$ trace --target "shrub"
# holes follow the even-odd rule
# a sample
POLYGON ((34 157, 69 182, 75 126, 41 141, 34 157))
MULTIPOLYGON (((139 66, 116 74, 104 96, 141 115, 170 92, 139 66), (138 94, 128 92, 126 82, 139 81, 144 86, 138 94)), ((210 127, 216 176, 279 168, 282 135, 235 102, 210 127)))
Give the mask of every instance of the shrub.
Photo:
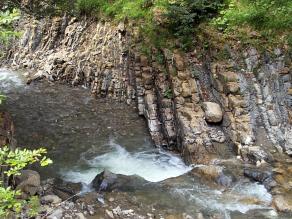
POLYGON ((170 33, 179 38, 184 46, 188 47, 192 40, 196 25, 205 20, 211 18, 217 14, 219 9, 222 7, 222 0, 199 0, 195 1, 191 0, 178 0, 168 5, 166 14, 167 20, 167 28, 170 32, 170 33))
POLYGON ((4 217, 10 215, 11 212, 19 213, 25 205, 29 205, 31 210, 27 213, 32 216, 36 214, 37 204, 38 202, 36 197, 32 197, 27 203, 25 200, 16 199, 18 198, 16 197, 22 193, 18 190, 16 191, 11 188, 8 183, 11 177, 15 176, 20 174, 20 171, 29 165, 36 163, 40 163, 41 166, 46 166, 53 162, 45 156, 46 152, 46 149, 42 148, 35 150, 21 149, 11 150, 6 146, 1 148, 0 149, 0 167, 1 171, 0 192, 0 217, 4 217))
POLYGON ((13 11, 7 11, 9 10, 2 12, 0 10, 0 44, 1 42, 3 43, 7 42, 10 38, 15 36, 19 36, 19 33, 14 31, 12 25, 12 24, 15 20, 19 19, 19 14, 20 14, 19 10, 14 9, 13 11))
POLYGON ((241 25, 249 25, 259 30, 271 29, 278 30, 284 30, 292 27, 292 1, 288 0, 256 0, 258 1, 250 0, 228 0, 226 3, 226 8, 220 12, 220 16, 213 21, 221 29, 232 28, 241 25))

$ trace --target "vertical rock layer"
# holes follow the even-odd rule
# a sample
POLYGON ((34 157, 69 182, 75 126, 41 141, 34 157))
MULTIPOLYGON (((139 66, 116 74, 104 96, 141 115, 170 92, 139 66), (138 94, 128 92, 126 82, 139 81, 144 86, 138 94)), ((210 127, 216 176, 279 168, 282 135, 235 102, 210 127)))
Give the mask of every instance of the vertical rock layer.
POLYGON ((246 51, 242 64, 235 63, 236 57, 224 62, 199 61, 195 52, 186 54, 165 49, 161 51, 153 50, 150 56, 143 55, 135 48, 132 31, 123 23, 117 25, 107 22, 94 22, 65 16, 38 20, 28 18, 18 25, 24 33, 20 41, 14 45, 8 53, 6 64, 10 67, 27 69, 32 72, 30 76, 32 80, 44 77, 51 81, 65 81, 72 85, 84 85, 91 88, 91 94, 97 97, 110 98, 136 105, 140 116, 144 116, 148 123, 149 130, 155 145, 180 151, 189 163, 209 163, 214 159, 227 156, 235 151, 244 159, 254 162, 268 161, 272 159, 270 154, 271 148, 262 145, 263 138, 279 149, 291 154, 292 137, 291 139, 291 71, 284 61, 285 57, 280 50, 275 50, 274 54, 275 58, 261 57, 254 48, 246 51))

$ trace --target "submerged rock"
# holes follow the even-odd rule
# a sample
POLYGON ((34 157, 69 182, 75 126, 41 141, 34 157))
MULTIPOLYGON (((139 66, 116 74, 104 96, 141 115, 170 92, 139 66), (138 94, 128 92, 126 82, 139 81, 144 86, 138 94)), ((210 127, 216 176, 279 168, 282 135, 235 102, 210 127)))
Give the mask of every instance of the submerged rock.
POLYGON ((234 177, 230 175, 226 175, 223 171, 223 168, 219 166, 211 165, 206 166, 204 165, 205 166, 201 166, 194 168, 191 173, 206 179, 214 182, 221 186, 228 187, 234 182, 234 177))
POLYGON ((262 184, 266 187, 266 189, 270 190, 277 185, 277 184, 273 178, 273 176, 272 172, 265 170, 261 170, 252 168, 246 169, 248 168, 244 169, 244 176, 245 176, 253 180, 262 184))
POLYGON ((119 174, 115 174, 109 171, 106 170, 97 175, 91 183, 92 187, 96 190, 99 191, 103 191, 110 192, 114 190, 118 190, 125 191, 134 189, 142 186, 148 183, 147 181, 140 177, 135 175, 128 176, 119 174))

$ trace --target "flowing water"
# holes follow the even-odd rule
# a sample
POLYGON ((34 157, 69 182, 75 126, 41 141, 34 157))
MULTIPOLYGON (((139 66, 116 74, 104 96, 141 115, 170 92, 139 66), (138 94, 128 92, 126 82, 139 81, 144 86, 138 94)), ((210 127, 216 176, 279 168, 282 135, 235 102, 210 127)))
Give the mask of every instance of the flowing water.
POLYGON ((70 87, 58 83, 54 84, 47 82, 36 83, 26 86, 21 73, 0 69, 0 91, 8 96, 6 102, 0 107, 11 113, 16 129, 16 138, 19 146, 25 146, 31 148, 44 147, 48 148, 48 156, 54 160, 54 164, 40 171, 43 178, 50 177, 60 177, 67 181, 78 182, 89 184, 96 175, 105 169, 109 170, 115 173, 126 175, 137 175, 150 182, 152 186, 138 187, 126 192, 123 196, 131 209, 135 205, 140 206, 140 210, 144 213, 155 210, 169 214, 178 214, 187 213, 194 216, 199 210, 207 218, 216 215, 225 218, 281 218, 275 211, 269 207, 272 198, 263 185, 252 183, 245 179, 239 179, 232 187, 228 189, 208 184, 188 172, 194 167, 185 165, 178 155, 154 148, 149 137, 144 119, 137 116, 136 108, 120 103, 101 99, 97 100, 90 97, 88 89, 80 87, 70 87), (258 201, 254 202, 248 201, 253 199, 258 201))

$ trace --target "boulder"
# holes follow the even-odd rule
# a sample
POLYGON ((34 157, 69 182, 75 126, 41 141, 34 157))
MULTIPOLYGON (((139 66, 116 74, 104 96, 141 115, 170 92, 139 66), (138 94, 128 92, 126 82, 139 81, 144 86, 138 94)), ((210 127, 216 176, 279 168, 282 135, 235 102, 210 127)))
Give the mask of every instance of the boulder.
POLYGON ((203 109, 205 113, 205 117, 206 121, 212 123, 216 123, 221 122, 223 117, 223 113, 219 104, 212 102, 203 102, 203 109))
POLYGON ((234 177, 230 175, 226 175, 223 171, 223 168, 219 166, 211 165, 204 165, 196 167, 192 170, 192 174, 196 175, 203 178, 214 182, 221 186, 228 187, 234 182, 234 177))
POLYGON ((114 190, 121 191, 128 191, 133 189, 134 188, 136 189, 143 186, 144 184, 148 183, 147 181, 140 177, 135 175, 129 176, 119 174, 115 174, 109 171, 106 170, 97 175, 91 183, 92 187, 97 191, 101 191, 110 192, 114 190))
POLYGON ((242 148, 241 148, 240 152, 243 159, 243 160, 248 161, 249 161, 255 164, 259 161, 260 162, 264 161, 269 163, 273 161, 274 159, 272 155, 266 150, 264 150, 259 146, 246 146, 242 148))
POLYGON ((21 198, 25 199, 36 194, 40 191, 40 176, 38 172, 31 170, 22 170, 20 173, 20 175, 15 176, 14 181, 15 179, 15 186, 17 190, 21 190, 22 192, 21 198))
POLYGON ((177 52, 173 55, 176 68, 180 71, 184 71, 186 67, 185 65, 184 58, 180 53, 177 52))
POLYGON ((285 200, 283 196, 279 195, 276 195, 273 199, 272 203, 278 211, 283 212, 290 212, 291 214, 292 210, 292 205, 285 200))
POLYGON ((62 199, 55 195, 45 195, 47 196, 43 196, 41 199, 41 202, 44 204, 57 204, 62 202, 62 199))
POLYGON ((47 218, 48 219, 61 219, 63 216, 64 211, 60 208, 58 208, 52 212, 47 218))
POLYGON ((258 182, 262 184, 266 187, 267 190, 270 190, 277 185, 277 184, 273 178, 273 176, 272 172, 268 171, 269 170, 264 170, 252 168, 245 168, 244 171, 244 176, 245 176, 253 180, 254 181, 258 182))
POLYGON ((188 82, 183 82, 182 85, 182 96, 186 98, 189 97, 193 96, 192 95, 191 89, 190 86, 188 82))
POLYGON ((221 72, 218 74, 218 78, 222 83, 233 82, 234 82, 238 81, 238 77, 236 73, 231 71, 226 71, 228 72, 221 72))

